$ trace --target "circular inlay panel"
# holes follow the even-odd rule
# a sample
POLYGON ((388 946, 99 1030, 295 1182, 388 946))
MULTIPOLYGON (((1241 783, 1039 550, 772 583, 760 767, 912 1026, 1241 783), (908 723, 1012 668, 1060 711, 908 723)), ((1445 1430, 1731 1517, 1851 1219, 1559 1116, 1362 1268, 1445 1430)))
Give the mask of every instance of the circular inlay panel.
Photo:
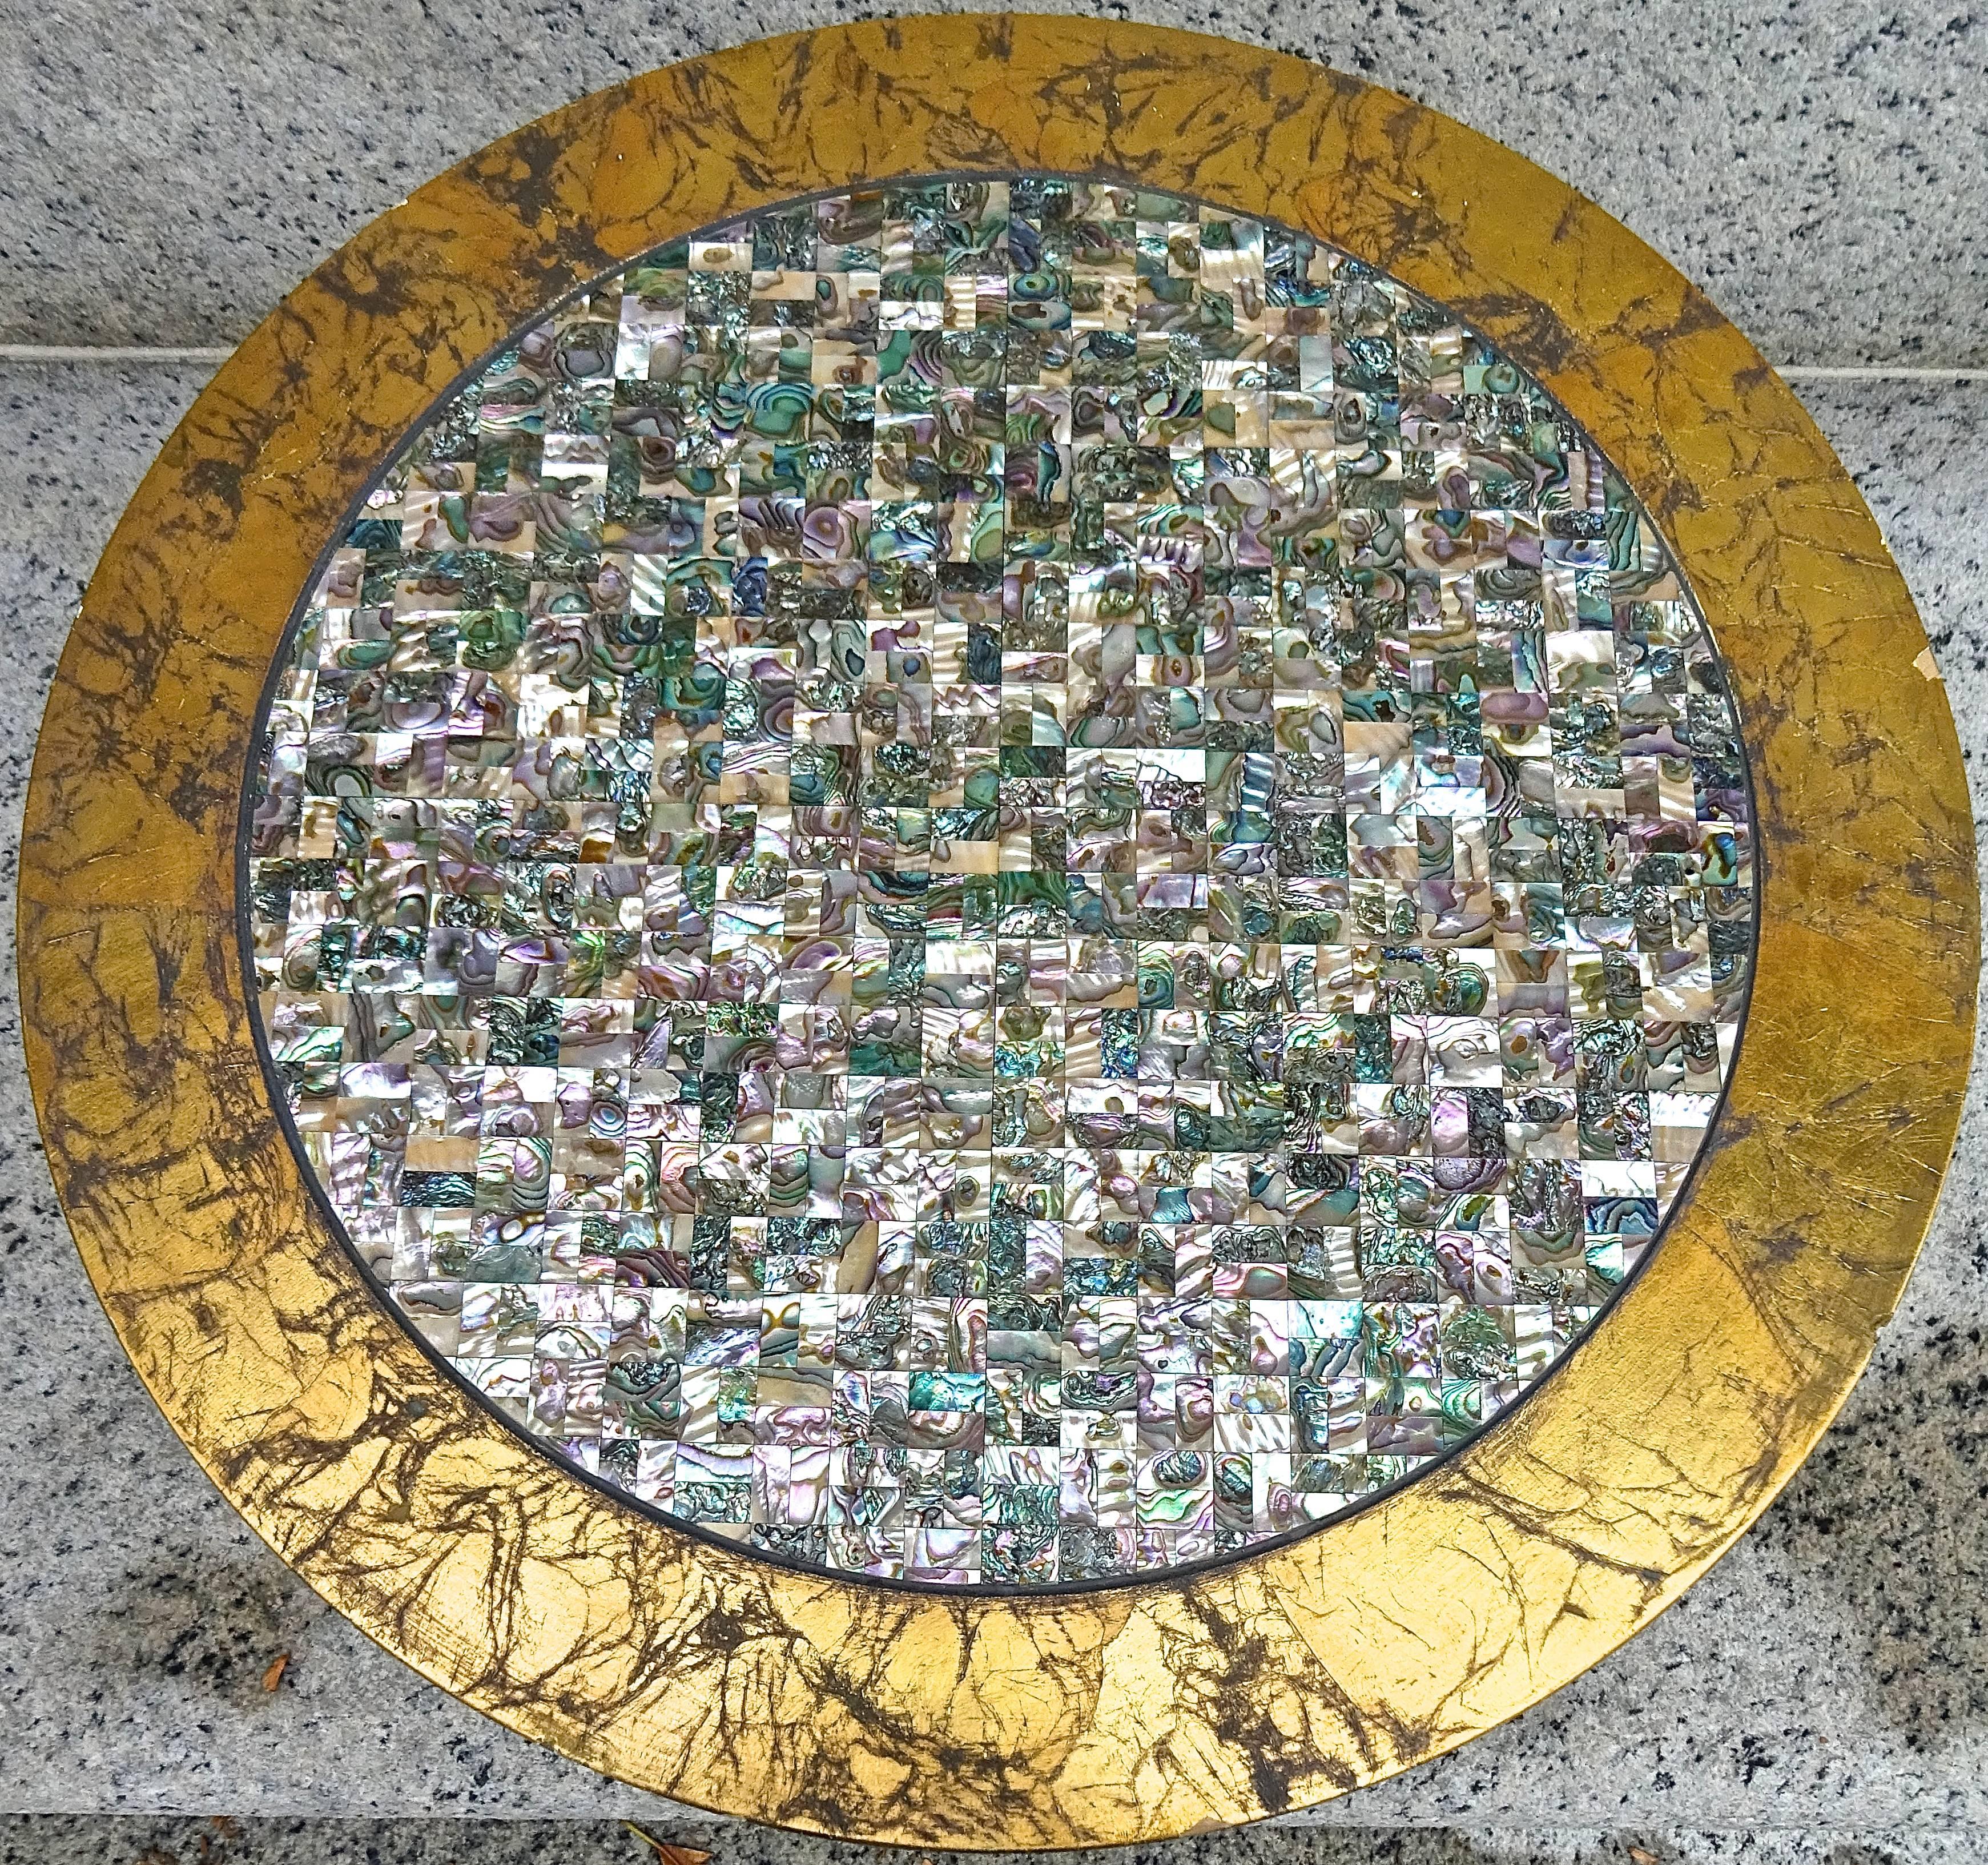
POLYGON ((1712 1126, 1738 1038, 1755 937, 1746 775, 1724 671, 1663 539, 1608 462, 1540 384, 1447 309, 1320 241, 1189 198, 1111 183, 1019 174, 902 182, 781 206, 659 247, 560 306, 471 374, 397 452, 326 560, 281 655, 252 773, 244 900, 265 1044, 310 1177, 407 1325, 503 1417, 605 1483, 702 1532, 837 1573, 958 1586, 1084 1585, 1218 1559, 1303 1530, 1423 1469, 1516 1402, 1584 1334, 1649 1251, 1712 1126))

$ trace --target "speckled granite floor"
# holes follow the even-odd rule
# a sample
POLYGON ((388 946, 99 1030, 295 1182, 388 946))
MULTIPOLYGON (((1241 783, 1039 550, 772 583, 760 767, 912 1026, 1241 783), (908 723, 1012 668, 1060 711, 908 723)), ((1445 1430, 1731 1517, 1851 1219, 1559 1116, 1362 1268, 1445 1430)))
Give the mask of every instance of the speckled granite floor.
MULTIPOLYGON (((0 1819, 0 1865, 651 1865, 655 1850, 621 1822, 481 1822, 42 1817, 0 1819)), ((1980 1857, 1965 1833, 1817 1829, 1795 1833, 1535 1828, 1309 1831, 1269 1827, 1128 1853, 1090 1852, 1046 1855, 1061 1865, 1111 1865, 1164 1858, 1197 1865, 1966 1865, 1980 1857)), ((717 1839, 713 1865, 931 1865, 925 1854, 830 1845, 742 1826, 717 1839)), ((989 1865, 1020 1865, 1033 1854, 978 1854, 989 1865)))
MULTIPOLYGON (((19 1070, 0 1081, 0 1407, 12 1424, 0 1485, 0 1809, 36 1816, 0 1822, 0 1864, 231 1865, 643 1860, 622 1816, 715 1847, 724 1865, 807 1865, 835 1850, 674 1809, 557 1761, 426 1687, 323 1608, 240 1526, 151 1410, 95 1306, 53 1205, 19 1070), (292 1660, 273 1693, 260 1680, 279 1653, 292 1660)), ((1560 1695, 1453 1756, 1290 1826, 1182 1844, 1173 1857, 1463 1865, 1601 1860, 1914 1865, 1988 1857, 1988 1471, 1983 1471, 1988 1136, 1979 1081, 1943 1204, 1912 1288, 1836 1428, 1756 1530, 1672 1614, 1560 1695)), ((1594 0, 1546 0, 1520 14, 1447 14, 1377 0, 1327 12, 1271 3, 1209 13, 1141 5, 1141 14, 1267 40, 1369 73, 1493 131, 1564 172, 1694 272, 1777 358, 1802 364, 1988 364, 1988 22, 1957 8, 1905 5, 1877 23, 1848 0, 1795 0, 1750 24, 1674 0, 1622 16, 1594 0)), ((447 161, 536 111, 638 66, 832 12, 756 5, 698 23, 632 0, 571 8, 510 0, 382 20, 330 4, 147 0, 113 17, 102 0, 40 0, 0 44, 0 337, 25 344, 227 343, 330 245, 447 161)), ((8 464, 0 472, 0 790, 6 888, 39 700, 83 584, 130 490, 207 372, 198 366, 0 361, 8 464)), ((1988 482, 1988 380, 1805 381, 1800 390, 1878 510, 1932 633, 1988 816, 1988 629, 1980 488, 1988 482)), ((0 1041, 18 1054, 11 963, 0 980, 0 1041)))
MULTIPOLYGON (((1497 137, 1571 180, 1697 279, 1772 357, 1812 363, 1988 362, 1988 242, 1980 238, 1988 166, 1982 100, 1988 73, 1988 20, 1952 0, 1746 0, 1533 1, 1506 8, 1401 0, 1034 0, 1026 10, 1134 17, 1275 46, 1395 87, 1497 137)), ((960 9, 958 6, 760 0, 703 8, 640 0, 494 0, 374 13, 339 1, 5 0, 1 38, 0 340, 203 344, 238 340, 322 254, 447 164, 547 109, 644 69, 755 36, 857 16, 960 9)))

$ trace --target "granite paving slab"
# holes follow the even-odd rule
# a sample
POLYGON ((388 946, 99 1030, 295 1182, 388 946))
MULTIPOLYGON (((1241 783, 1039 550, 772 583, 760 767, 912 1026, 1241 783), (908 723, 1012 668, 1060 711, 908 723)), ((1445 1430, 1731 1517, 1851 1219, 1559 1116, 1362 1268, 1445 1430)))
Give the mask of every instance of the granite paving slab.
MULTIPOLYGON (((1204 8, 1182 0, 1086 0, 1080 11, 1195 28, 1310 56, 1398 90, 1499 137, 1574 183, 1692 275, 1773 357, 1809 363, 1988 361, 1988 14, 1951 0, 1814 0, 1736 10, 1712 0, 1535 0, 1518 9, 1360 0, 1333 8, 1243 0, 1204 8)), ((505 0, 373 12, 307 0, 251 6, 238 0, 5 0, 0 54, 0 341, 196 344, 236 340, 328 251, 436 171, 531 117, 640 70, 755 36, 838 21, 850 10, 837 0, 760 0, 721 9, 658 7, 647 0, 505 0)), ((860 9, 872 16, 950 8, 887 4, 860 9)))
MULTIPOLYGON (((655 1865, 656 1848, 625 1823, 445 1819, 325 1820, 157 1818, 83 1816, 0 1819, 0 1865, 655 1865)), ((1314 1828, 1301 1834, 1274 1826, 1175 1843, 1165 1853, 1179 1865, 1966 1865, 1976 1857, 1968 1835, 1947 1832, 1834 1828, 1794 1833, 1731 1830, 1662 1830, 1631 1825, 1617 1828, 1314 1828)), ((655 1831, 657 1840, 697 1838, 714 1848, 712 1865, 935 1865, 930 1854, 831 1844, 742 1826, 719 1835, 655 1831)), ((1100 1850, 1046 1855, 1065 1865, 1114 1865, 1128 1854, 1100 1850)), ((1018 1865, 1043 1854, 939 1854, 982 1865, 1018 1865)))

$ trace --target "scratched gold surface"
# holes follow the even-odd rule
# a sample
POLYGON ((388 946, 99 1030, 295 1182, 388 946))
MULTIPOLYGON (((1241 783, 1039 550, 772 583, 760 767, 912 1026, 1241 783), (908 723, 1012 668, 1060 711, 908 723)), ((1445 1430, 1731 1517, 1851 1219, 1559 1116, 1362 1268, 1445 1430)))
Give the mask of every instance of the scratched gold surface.
POLYGON ((49 702, 25 816, 19 945, 28 1058, 52 1170, 86 1268, 136 1366, 181 1437, 250 1525, 336 1607, 445 1690, 585 1764, 700 1805, 835 1835, 972 1848, 1155 1839, 1303 1806, 1430 1758, 1510 1716, 1591 1665, 1675 1598, 1764 1507, 1828 1422, 1899 1296, 1952 1143, 1970 1048, 1979 927, 1969 806, 1944 692, 1913 667, 1926 641, 1869 513, 1793 396, 1702 294, 1601 210, 1510 151, 1401 98, 1287 56, 1138 25, 1006 15, 859 25, 756 44, 641 77, 522 129, 426 186, 324 262, 222 367, 142 484, 91 584, 49 702), (315 1210, 272 1113, 247 1024, 233 914, 238 796, 259 690, 298 591, 367 474, 448 382, 550 298, 667 238, 796 194, 904 173, 1016 168, 1095 173, 1192 194, 1314 232, 1457 309, 1558 395, 1648 504, 1679 553, 1731 668, 1759 793, 1764 918, 1750 1026, 1723 1125, 1665 1244, 1599 1332, 1527 1405, 1429 1477, 1307 1539, 1212 1572, 1093 1594, 1018 1599, 894 1592, 783 1569, 674 1533, 567 1477, 441 1376, 373 1296, 315 1210))

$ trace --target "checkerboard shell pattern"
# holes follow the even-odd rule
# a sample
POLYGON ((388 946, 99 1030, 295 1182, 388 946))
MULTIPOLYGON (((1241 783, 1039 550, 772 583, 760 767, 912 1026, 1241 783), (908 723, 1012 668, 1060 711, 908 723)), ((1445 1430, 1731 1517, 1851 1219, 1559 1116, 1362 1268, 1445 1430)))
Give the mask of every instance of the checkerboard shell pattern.
POLYGON ((1651 1245, 1711 1122, 1737 1037, 1753 939, 1746 775, 1719 661, 1648 516, 1542 387, 1439 306, 1328 246, 1192 201, 1047 176, 891 187, 794 206, 660 249, 523 334, 416 433, 330 559, 276 678, 252 799, 246 901, 266 1043, 314 1176, 401 1314, 493 1407, 605 1481, 715 1535, 833 1571, 951 1585, 1090 1582, 1222 1557, 1304 1527, 1412 1474, 1506 1408, 1568 1349, 1651 1245))

